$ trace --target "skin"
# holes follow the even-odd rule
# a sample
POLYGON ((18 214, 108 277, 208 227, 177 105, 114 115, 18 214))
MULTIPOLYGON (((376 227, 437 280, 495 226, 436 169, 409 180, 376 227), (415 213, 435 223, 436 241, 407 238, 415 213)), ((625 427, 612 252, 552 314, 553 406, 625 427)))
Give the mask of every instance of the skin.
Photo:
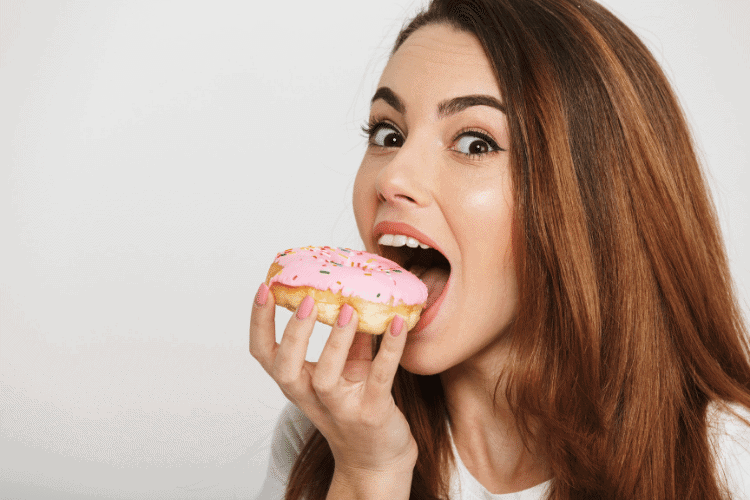
POLYGON ((399 113, 382 99, 374 100, 371 109, 370 118, 387 120, 405 139, 402 147, 382 147, 371 143, 359 168, 354 187, 354 210, 360 234, 368 251, 379 252, 373 226, 384 220, 406 222, 434 240, 451 264, 451 286, 437 316, 426 329, 417 334, 410 334, 401 363, 409 371, 420 374, 439 373, 469 360, 487 370, 496 364, 497 350, 492 348, 503 342, 498 334, 513 316, 517 300, 516 283, 511 252, 512 190, 507 151, 499 150, 471 156, 465 153, 472 142, 484 143, 479 136, 468 135, 456 140, 465 128, 492 137, 499 147, 507 150, 509 145, 507 121, 504 112, 489 106, 473 106, 446 118, 438 117, 438 104, 448 99, 468 95, 488 95, 502 102, 498 86, 489 63, 477 41, 471 36, 443 26, 430 26, 414 33, 387 64, 378 86, 391 88, 405 105, 405 113, 399 113))
POLYGON ((515 492, 537 485, 551 476, 541 453, 522 445, 510 412, 502 399, 493 404, 494 387, 507 355, 506 329, 517 306, 517 288, 511 249, 513 193, 508 163, 509 136, 505 113, 491 105, 472 105, 448 115, 439 113, 439 104, 460 96, 481 95, 503 102, 492 68, 476 38, 440 24, 421 28, 409 37, 387 64, 377 88, 389 88, 403 106, 393 106, 393 99, 373 99, 370 122, 386 123, 375 128, 354 184, 354 210, 359 232, 368 251, 379 253, 374 226, 381 221, 406 222, 432 239, 451 263, 451 281, 437 316, 423 331, 406 333, 402 327, 395 336, 387 331, 375 360, 369 353, 370 336, 356 333, 356 313, 348 325, 334 327, 317 364, 304 359, 316 312, 303 319, 293 315, 279 344, 275 342, 273 295, 254 304, 250 332, 250 350, 290 400, 299 407, 328 440, 336 462, 329 498, 407 498, 417 449, 405 419, 389 394, 398 364, 417 374, 440 374, 444 386, 457 450, 471 474, 493 493, 515 492))
POLYGON ((418 29, 390 59, 377 88, 389 87, 404 105, 400 112, 382 98, 372 101, 371 122, 384 120, 393 127, 372 138, 356 179, 354 190, 354 209, 359 231, 368 251, 379 252, 373 226, 384 220, 406 222, 434 240, 451 264, 451 282, 437 316, 424 331, 409 334, 400 363, 406 370, 419 374, 440 374, 447 397, 456 446, 469 471, 493 493, 514 492, 545 481, 550 475, 539 453, 529 453, 520 442, 510 411, 501 399, 497 413, 492 398, 498 376, 506 358, 508 338, 502 333, 513 318, 517 303, 517 285, 511 249, 511 231, 513 216, 513 189, 509 168, 509 136, 507 119, 503 111, 487 105, 472 106, 450 116, 440 116, 439 103, 459 96, 486 95, 503 102, 489 59, 474 36, 441 24, 418 29), (472 143, 475 148, 486 145, 486 153, 469 155, 472 143), (475 130, 493 139, 496 151, 481 136, 471 135, 475 130))

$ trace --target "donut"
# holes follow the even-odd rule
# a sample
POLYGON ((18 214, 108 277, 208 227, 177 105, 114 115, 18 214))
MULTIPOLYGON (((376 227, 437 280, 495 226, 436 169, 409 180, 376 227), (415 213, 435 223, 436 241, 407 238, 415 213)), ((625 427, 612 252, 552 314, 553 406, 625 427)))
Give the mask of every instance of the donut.
POLYGON ((289 249, 277 254, 267 274, 266 283, 275 298, 276 304, 295 311, 306 295, 312 295, 318 310, 317 320, 329 325, 334 325, 343 304, 350 304, 359 316, 358 331, 375 335, 382 334, 396 313, 404 319, 408 330, 415 326, 425 305, 428 295, 427 287, 419 278, 392 261, 375 254, 345 248, 309 246, 289 249))

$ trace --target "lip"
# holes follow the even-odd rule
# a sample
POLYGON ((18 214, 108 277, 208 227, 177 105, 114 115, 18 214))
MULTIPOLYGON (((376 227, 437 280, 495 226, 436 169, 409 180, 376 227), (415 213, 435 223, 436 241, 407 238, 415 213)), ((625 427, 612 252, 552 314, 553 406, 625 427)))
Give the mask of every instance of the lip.
MULTIPOLYGON (((377 242, 383 234, 400 234, 413 237, 419 241, 428 245, 444 255, 453 269, 453 265, 437 243, 429 237, 420 231, 406 223, 391 221, 383 221, 375 225, 374 230, 375 241, 377 242)), ((411 331, 413 333, 418 333, 425 329, 434 319, 437 315, 450 287, 452 281, 453 273, 451 272, 448 280, 441 294, 431 306, 423 311, 421 316, 417 324, 411 331)))
POLYGON ((426 235, 415 228, 405 223, 401 222, 384 221, 377 224, 374 228, 375 241, 377 242, 383 234, 400 234, 412 237, 423 243, 428 245, 438 251, 445 256, 445 254, 435 242, 426 235))

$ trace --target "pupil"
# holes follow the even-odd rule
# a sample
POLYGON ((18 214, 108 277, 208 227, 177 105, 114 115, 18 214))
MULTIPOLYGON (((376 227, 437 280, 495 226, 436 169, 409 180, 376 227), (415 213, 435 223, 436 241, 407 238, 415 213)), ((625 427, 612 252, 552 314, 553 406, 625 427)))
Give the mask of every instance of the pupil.
POLYGON ((387 138, 386 143, 391 145, 392 146, 398 146, 399 144, 399 139, 397 134, 391 134, 387 136, 387 138))
POLYGON ((476 141, 471 144, 471 145, 470 149, 473 154, 479 154, 487 152, 488 148, 487 150, 486 144, 480 141, 476 141))

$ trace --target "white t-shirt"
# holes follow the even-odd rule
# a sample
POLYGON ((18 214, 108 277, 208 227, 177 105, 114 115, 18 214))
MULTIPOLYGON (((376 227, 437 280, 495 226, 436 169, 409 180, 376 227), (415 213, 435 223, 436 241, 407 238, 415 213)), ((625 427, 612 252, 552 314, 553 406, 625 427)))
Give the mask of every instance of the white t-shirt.
MULTIPOLYGON (((719 464, 720 478, 725 482, 733 500, 750 500, 750 428, 730 413, 715 405, 710 407, 708 415, 710 440, 713 444, 719 464)), ((283 500, 290 471, 304 444, 314 430, 314 426, 298 408, 289 402, 283 409, 275 429, 272 441, 271 455, 266 479, 256 500, 283 500)), ((473 477, 463 463, 451 439, 456 466, 451 476, 450 487, 450 500, 544 500, 551 480, 522 491, 508 494, 492 494, 473 477)), ((735 411, 750 421, 750 412, 743 407, 731 406, 735 411)))

